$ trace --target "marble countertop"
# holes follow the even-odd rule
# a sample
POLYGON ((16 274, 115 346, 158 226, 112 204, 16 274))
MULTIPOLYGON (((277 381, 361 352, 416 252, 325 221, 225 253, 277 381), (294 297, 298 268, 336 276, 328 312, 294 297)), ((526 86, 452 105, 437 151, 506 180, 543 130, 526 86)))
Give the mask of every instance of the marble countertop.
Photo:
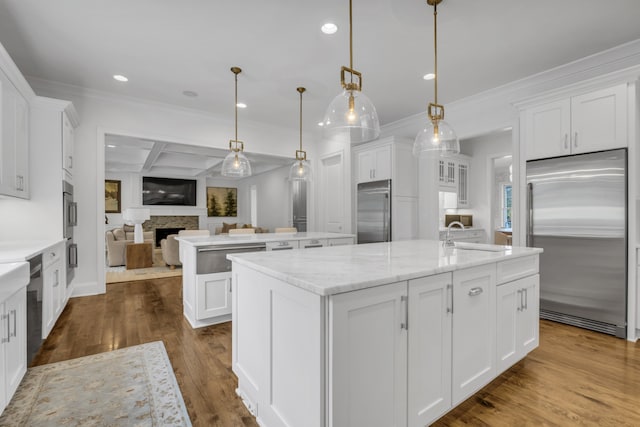
POLYGON ((15 263, 4 263, 0 264, 0 302, 2 302, 15 293, 19 289, 28 285, 30 278, 29 264, 25 262, 17 262, 15 263))
POLYGON ((324 296, 376 286, 481 265, 506 259, 522 257, 541 253, 543 249, 479 244, 465 244, 466 249, 456 248, 443 248, 442 242, 434 240, 414 240, 394 242, 317 248, 309 251, 257 252, 227 256, 233 262, 244 265, 290 284, 324 296), (474 247, 481 249, 491 249, 491 251, 469 250, 474 247))
POLYGON ((257 243, 290 240, 295 240, 318 239, 356 237, 351 234, 346 234, 322 232, 298 232, 296 233, 263 233, 249 234, 227 235, 201 236, 190 236, 180 237, 176 238, 181 242, 195 247, 215 245, 257 243))
POLYGON ((36 240, 4 241, 0 242, 0 263, 7 263, 25 261, 37 254, 42 252, 48 248, 62 241, 62 239, 57 241, 51 240, 36 240))

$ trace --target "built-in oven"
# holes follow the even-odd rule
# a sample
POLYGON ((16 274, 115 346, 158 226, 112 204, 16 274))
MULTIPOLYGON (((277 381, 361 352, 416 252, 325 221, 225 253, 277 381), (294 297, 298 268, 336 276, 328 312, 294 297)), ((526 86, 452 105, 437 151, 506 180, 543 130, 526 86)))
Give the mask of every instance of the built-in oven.
POLYGON ((69 286, 75 274, 75 269, 78 265, 78 255, 77 246, 73 240, 73 230, 77 223, 77 203, 74 202, 73 187, 69 182, 63 180, 63 236, 66 240, 66 259, 67 281, 66 285, 69 286))
POLYGON ((248 244, 215 245, 197 248, 197 274, 204 274, 226 272, 231 271, 232 265, 231 261, 225 257, 229 254, 234 254, 250 252, 266 251, 266 243, 252 243, 248 244))

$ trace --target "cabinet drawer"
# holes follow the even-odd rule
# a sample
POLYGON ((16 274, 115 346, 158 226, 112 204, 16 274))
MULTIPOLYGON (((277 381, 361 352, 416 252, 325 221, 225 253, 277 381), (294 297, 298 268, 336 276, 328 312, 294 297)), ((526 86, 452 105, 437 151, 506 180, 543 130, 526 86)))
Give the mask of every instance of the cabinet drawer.
POLYGON ((299 246, 300 249, 304 249, 311 248, 327 246, 327 239, 304 239, 306 240, 301 240, 298 242, 299 246))
POLYGON ((65 246, 62 244, 57 244, 48 248, 42 252, 42 257, 43 267, 46 267, 54 263, 62 258, 64 251, 65 246))
POLYGON ((539 270, 539 257, 536 255, 501 261, 497 263, 497 281, 498 285, 524 277, 537 274, 539 270))
POLYGON ((267 242, 266 245, 266 250, 269 251, 284 250, 297 249, 298 247, 298 241, 292 240, 282 240, 284 241, 271 242, 267 242))
POLYGON ((349 237, 345 237, 347 238, 336 238, 328 239, 328 246, 333 246, 352 245, 353 243, 353 238, 349 237))

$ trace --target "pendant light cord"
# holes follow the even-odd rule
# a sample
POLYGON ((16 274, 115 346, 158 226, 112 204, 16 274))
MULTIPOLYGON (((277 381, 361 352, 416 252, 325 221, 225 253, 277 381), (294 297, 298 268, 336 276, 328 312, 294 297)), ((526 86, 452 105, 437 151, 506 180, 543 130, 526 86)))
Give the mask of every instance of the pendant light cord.
POLYGON ((237 142, 238 138, 238 87, 238 74, 234 72, 235 76, 235 139, 237 142))
POLYGON ((302 151, 302 98, 303 90, 299 90, 300 96, 300 116, 299 120, 300 132, 300 151, 302 151))
POLYGON ((434 92, 435 104, 438 104, 438 77, 437 64, 438 66, 437 59, 437 1, 434 5, 434 14, 433 12, 434 20, 434 72, 435 76, 434 81, 434 92))
MULTIPOLYGON (((353 47, 352 26, 352 0, 349 0, 349 40, 350 48, 349 46, 350 54, 350 69, 353 70, 353 47)), ((353 83, 353 72, 351 72, 350 75, 351 83, 353 83)))

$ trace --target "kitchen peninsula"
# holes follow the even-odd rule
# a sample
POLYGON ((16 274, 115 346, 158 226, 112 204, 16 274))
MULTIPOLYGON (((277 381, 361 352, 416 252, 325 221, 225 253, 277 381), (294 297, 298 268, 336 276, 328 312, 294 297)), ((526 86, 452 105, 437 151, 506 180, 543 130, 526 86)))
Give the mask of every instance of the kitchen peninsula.
POLYGON ((176 238, 180 243, 179 256, 183 266, 183 312, 185 317, 194 328, 207 326, 231 320, 232 305, 231 296, 231 262, 225 257, 229 254, 262 251, 285 251, 318 248, 325 246, 353 245, 354 235, 348 234, 313 232, 270 233, 181 237, 176 238))
POLYGON ((538 260, 541 249, 462 243, 455 247, 443 247, 441 241, 415 240, 278 253, 250 253, 227 256, 233 263, 233 370, 238 377, 237 392, 251 413, 266 427, 294 425, 317 426, 424 426, 434 421, 469 397, 538 346, 538 260))

